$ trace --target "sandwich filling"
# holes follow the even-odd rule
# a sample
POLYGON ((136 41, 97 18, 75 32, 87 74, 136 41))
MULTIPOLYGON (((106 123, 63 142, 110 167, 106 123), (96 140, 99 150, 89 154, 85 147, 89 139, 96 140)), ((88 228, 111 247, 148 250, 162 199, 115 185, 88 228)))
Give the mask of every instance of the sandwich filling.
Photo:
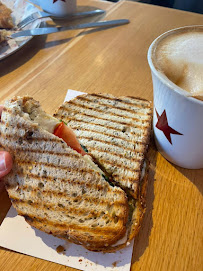
POLYGON ((23 109, 28 118, 35 123, 41 128, 47 131, 48 132, 53 134, 64 140, 67 144, 69 146, 76 151, 81 154, 83 155, 87 154, 85 152, 79 143, 74 133, 71 128, 67 126, 64 122, 61 122, 57 119, 51 116, 42 110, 38 103, 33 103, 33 101, 32 100, 28 100, 24 103, 24 107, 23 109))

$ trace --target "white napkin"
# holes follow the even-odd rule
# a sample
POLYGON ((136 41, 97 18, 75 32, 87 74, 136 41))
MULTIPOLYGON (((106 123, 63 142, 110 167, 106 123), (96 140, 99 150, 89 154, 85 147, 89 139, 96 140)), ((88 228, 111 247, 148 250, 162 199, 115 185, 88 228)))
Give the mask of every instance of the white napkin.
MULTIPOLYGON (((13 207, 11 207, 0 227, 0 246, 4 247, 11 250, 46 260, 82 270, 93 271, 129 271, 130 269, 133 246, 133 242, 125 248, 114 253, 110 253, 90 252, 81 246, 73 244, 42 232, 32 227, 26 223, 23 217, 17 215, 17 213, 13 207), (66 251, 59 253, 56 250, 58 246, 62 246, 66 251)), ((71 90, 68 90, 65 100, 66 101, 84 93, 71 90)))

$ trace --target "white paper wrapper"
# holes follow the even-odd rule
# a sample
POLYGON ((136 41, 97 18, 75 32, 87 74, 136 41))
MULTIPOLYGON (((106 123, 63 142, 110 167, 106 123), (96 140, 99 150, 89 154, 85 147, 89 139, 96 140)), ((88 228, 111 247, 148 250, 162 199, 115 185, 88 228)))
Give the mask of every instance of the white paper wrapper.
MULTIPOLYGON (((93 271, 128 271, 130 270, 133 247, 133 242, 125 248, 114 253, 110 253, 90 252, 81 246, 73 244, 42 232, 32 227, 26 223, 23 217, 17 215, 17 213, 13 207, 11 207, 6 217, 0 227, 0 246, 19 252, 39 258, 75 268, 82 270, 93 271), (64 253, 59 254, 56 250, 59 245, 65 249, 64 253)), ((64 101, 68 101, 84 92, 80 92, 69 90, 64 101)))
MULTIPOLYGON (((3 3, 13 11, 12 14, 13 20, 15 25, 16 25, 25 18, 31 14, 38 11, 39 10, 35 6, 28 2, 24 0, 1 0, 2 4, 3 3)), ((21 48, 28 42, 33 38, 31 37, 22 37, 20 38, 14 39, 10 39, 6 42, 2 42, 0 45, 0 60, 10 55, 15 52, 21 48)), ((32 29, 40 26, 40 21, 36 21, 26 26, 24 29, 32 29)))

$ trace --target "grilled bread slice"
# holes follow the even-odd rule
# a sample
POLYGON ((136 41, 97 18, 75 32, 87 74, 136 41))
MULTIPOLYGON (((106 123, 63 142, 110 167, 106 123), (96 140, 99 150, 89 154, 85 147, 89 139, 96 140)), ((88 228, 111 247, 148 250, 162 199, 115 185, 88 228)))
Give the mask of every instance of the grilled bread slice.
POLYGON ((80 142, 83 146, 107 175, 111 183, 121 188, 125 191, 128 198, 130 213, 128 221, 127 232, 125 237, 118 245, 105 249, 109 252, 123 247, 133 239, 139 231, 144 213, 146 208, 145 203, 147 182, 148 178, 148 163, 146 159, 147 150, 150 138, 151 129, 152 113, 151 102, 139 98, 131 97, 118 97, 108 94, 86 94, 77 97, 70 101, 63 104, 54 115, 57 118, 66 122, 75 132, 80 142))
POLYGON ((87 149, 89 154, 97 161, 106 173, 112 177, 114 183, 119 186, 132 195, 134 199, 139 199, 139 192, 141 176, 150 136, 152 116, 151 102, 133 97, 115 97, 109 94, 87 94, 79 96, 72 100, 63 104, 55 114, 55 117, 66 122, 74 131, 81 144, 87 149))
POLYGON ((0 144, 12 154, 14 162, 13 170, 4 179, 9 196, 19 215, 24 216, 27 222, 38 229, 58 237, 67 239, 77 244, 81 244, 88 249, 96 251, 107 251, 107 248, 111 249, 114 244, 125 236, 127 229, 129 218, 129 207, 126 194, 121 188, 115 186, 111 186, 104 178, 101 173, 85 160, 83 156, 71 148, 61 139, 51 133, 49 124, 57 120, 47 115, 41 109, 38 103, 29 97, 22 98, 18 97, 6 102, 2 114, 0 126, 0 144), (38 113, 42 115, 44 122, 36 123, 38 113), (43 124, 46 129, 43 129, 43 124))

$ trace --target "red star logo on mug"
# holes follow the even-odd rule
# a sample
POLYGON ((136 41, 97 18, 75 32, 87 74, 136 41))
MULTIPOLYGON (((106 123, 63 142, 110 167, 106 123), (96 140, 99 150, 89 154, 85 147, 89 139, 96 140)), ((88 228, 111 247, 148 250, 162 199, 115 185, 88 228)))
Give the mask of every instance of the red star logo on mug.
POLYGON ((171 134, 184 135, 175 130, 171 127, 168 124, 168 122, 166 112, 164 109, 163 114, 162 112, 161 117, 158 113, 156 109, 155 109, 158 120, 156 125, 156 129, 157 128, 163 132, 167 139, 170 143, 171 144, 172 144, 171 135, 171 134))
MULTIPOLYGON (((57 2, 59 0, 53 0, 53 3, 57 2)), ((66 2, 66 0, 62 0, 60 1, 66 2)))

